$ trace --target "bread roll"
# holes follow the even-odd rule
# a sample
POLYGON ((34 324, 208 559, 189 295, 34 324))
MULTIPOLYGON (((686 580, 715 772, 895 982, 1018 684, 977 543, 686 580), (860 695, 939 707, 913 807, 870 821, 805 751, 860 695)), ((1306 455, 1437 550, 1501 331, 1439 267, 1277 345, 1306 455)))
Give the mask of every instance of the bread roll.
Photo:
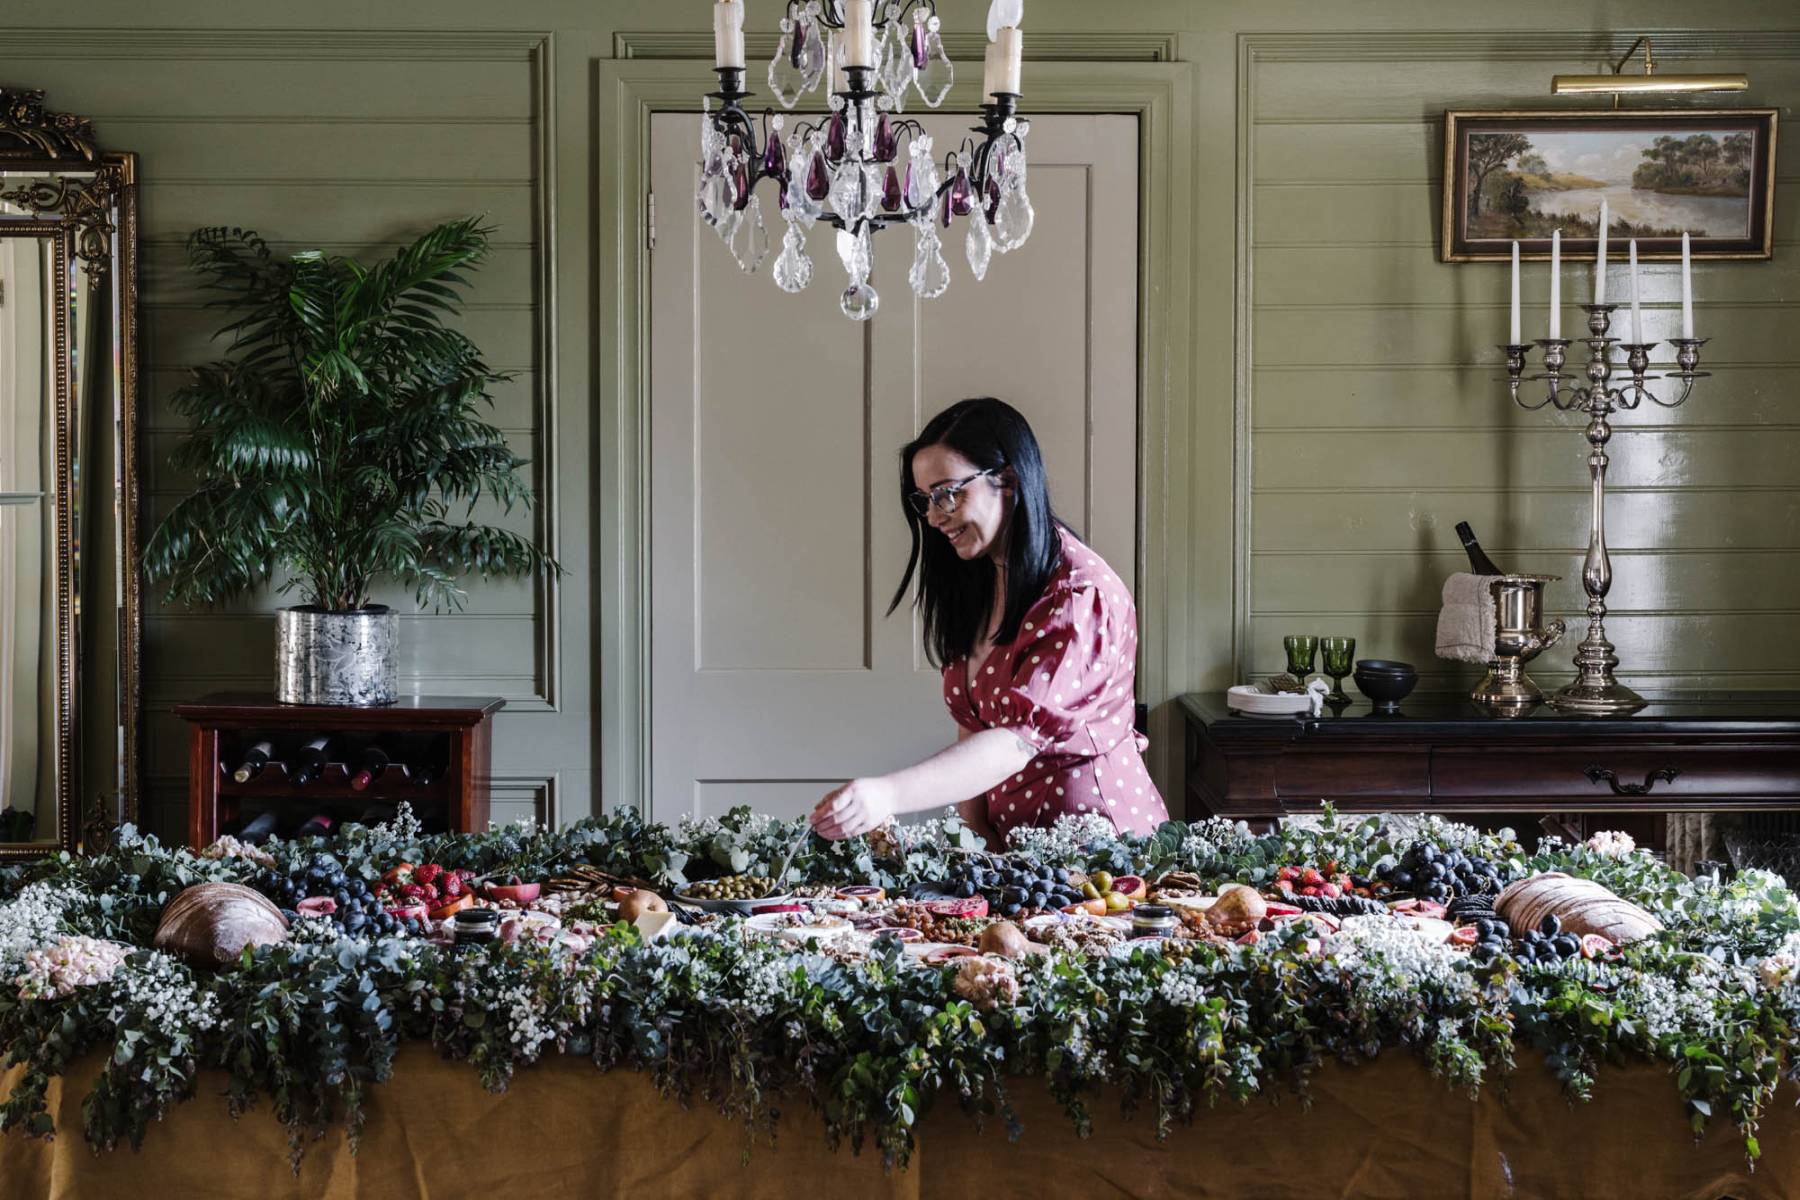
POLYGON ((205 883, 186 888, 164 908, 153 943, 157 948, 173 951, 197 962, 219 965, 237 961, 246 945, 265 945, 287 940, 289 928, 287 920, 273 903, 253 889, 232 883, 205 883))
POLYGON ((1502 891, 1494 907, 1517 935, 1537 929, 1546 915, 1557 915, 1563 931, 1579 936, 1594 932, 1621 944, 1651 936, 1663 927, 1646 909, 1623 899, 1592 880, 1572 877, 1562 872, 1547 872, 1514 883, 1502 891))

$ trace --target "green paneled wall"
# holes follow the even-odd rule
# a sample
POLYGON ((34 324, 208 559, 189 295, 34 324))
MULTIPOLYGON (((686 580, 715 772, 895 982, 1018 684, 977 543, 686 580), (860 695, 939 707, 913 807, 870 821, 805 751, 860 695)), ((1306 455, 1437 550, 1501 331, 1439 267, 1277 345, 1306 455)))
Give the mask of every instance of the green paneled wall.
MULTIPOLYGON (((1495 381, 1505 268, 1438 264, 1435 253, 1442 109, 1542 105, 1554 70, 1589 70, 1640 30, 1670 30, 1658 58, 1751 74, 1750 102, 1786 107, 1800 85, 1800 40, 1788 5, 1764 1, 1635 5, 1632 30, 1604 3, 1434 4, 1389 0, 1330 7, 1294 0, 1140 0, 1129 5, 1031 0, 1027 57, 1174 59, 1191 64, 1193 104, 1175 115, 1171 144, 1197 166, 1185 208, 1197 249, 1166 297, 1191 333, 1189 366, 1156 370, 1192 382, 1169 419, 1169 491, 1150 507, 1192 562, 1159 631, 1175 659, 1154 702, 1276 666, 1284 631, 1354 632, 1364 652, 1407 657, 1428 667, 1437 582, 1461 560, 1449 526, 1468 518, 1503 562, 1574 576, 1586 525, 1580 438, 1566 418, 1513 411, 1495 381)), ((597 160, 605 111, 595 63, 618 55, 703 57, 711 51, 704 0, 520 0, 505 7, 455 0, 422 6, 329 0, 297 8, 189 0, 12 0, 0 46, 0 80, 48 89, 53 107, 93 116, 105 144, 143 155, 148 404, 145 479, 152 520, 182 486, 160 461, 179 425, 163 403, 187 364, 216 351, 179 249, 189 228, 221 223, 255 226, 281 247, 376 253, 439 218, 483 211, 500 229, 466 323, 492 359, 519 374, 500 394, 498 420, 533 466, 546 504, 522 523, 571 569, 560 585, 476 584, 467 613, 407 620, 404 671, 419 691, 505 694, 496 747, 497 813, 565 820, 627 797, 600 796, 604 682, 626 668, 604 631, 620 609, 604 547, 639 518, 616 501, 609 469, 636 385, 600 347, 602 327, 639 328, 609 298, 609 275, 641 240, 632 207, 603 227, 603 189, 616 167, 597 160)), ((1686 409, 1624 415, 1614 445, 1615 638, 1639 685, 1800 686, 1800 645, 1791 597, 1800 578, 1800 426, 1792 406, 1800 147, 1786 124, 1775 262, 1699 265, 1694 282, 1715 375, 1686 409)), ((186 762, 170 703, 216 687, 266 685, 272 644, 269 594, 216 614, 150 610, 147 620, 148 825, 178 833, 186 762)), ((956 52, 969 59, 986 0, 939 0, 956 52)), ((776 17, 774 0, 750 0, 753 49, 776 17)), ((1576 608, 1579 588, 1566 582, 1551 593, 1559 612, 1576 608)), ((1543 269, 1527 276, 1526 304, 1543 304, 1543 269)), ((1671 270, 1657 265, 1649 290, 1666 296, 1671 270)))

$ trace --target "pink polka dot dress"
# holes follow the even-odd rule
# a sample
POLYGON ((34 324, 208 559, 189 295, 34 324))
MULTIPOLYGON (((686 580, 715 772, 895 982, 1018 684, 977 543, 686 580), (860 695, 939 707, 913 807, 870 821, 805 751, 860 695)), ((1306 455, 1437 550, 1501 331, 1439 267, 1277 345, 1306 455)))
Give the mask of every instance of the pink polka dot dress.
POLYGON ((1062 560, 1038 602, 1028 611, 1014 642, 995 646, 983 664, 972 664, 965 655, 943 669, 944 698, 954 720, 972 733, 998 727, 1011 729, 1039 751, 1025 769, 986 794, 989 819, 999 835, 1018 825, 1049 826, 1062 815, 1103 814, 1121 831, 1150 833, 1167 818, 1167 810, 1144 765, 1142 753, 1149 743, 1133 724, 1137 630, 1134 600, 1119 578, 1100 557, 1066 530, 1061 530, 1062 560))

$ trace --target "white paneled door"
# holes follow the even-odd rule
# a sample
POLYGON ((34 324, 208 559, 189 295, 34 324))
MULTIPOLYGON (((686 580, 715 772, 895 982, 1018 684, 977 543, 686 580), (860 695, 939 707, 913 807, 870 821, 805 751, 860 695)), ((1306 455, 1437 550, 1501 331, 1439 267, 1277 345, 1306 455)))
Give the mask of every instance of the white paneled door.
MULTIPOLYGON (((905 565, 909 540, 900 507, 897 452, 935 412, 966 396, 997 395, 1025 412, 1043 444, 1056 508, 1127 580, 1133 578, 1136 540, 1137 132, 1135 117, 1077 115, 1034 117, 1029 142, 1036 227, 1025 247, 994 257, 985 282, 972 280, 962 245, 964 220, 945 241, 953 284, 941 298, 919 302, 907 286, 913 231, 895 228, 875 235, 877 316, 859 325, 837 309, 844 282, 833 231, 821 223, 808 240, 814 283, 796 296, 774 287, 769 262, 747 277, 695 210, 696 117, 672 114, 654 117, 652 171, 658 225, 652 260, 651 432, 651 816, 672 823, 684 814, 715 815, 738 803, 786 816, 801 813, 844 778, 889 770, 928 755, 956 737, 909 607, 884 615, 905 565)), ((924 117, 940 150, 964 138, 968 118, 924 117)), ((783 229, 768 183, 761 199, 776 249, 783 229)))

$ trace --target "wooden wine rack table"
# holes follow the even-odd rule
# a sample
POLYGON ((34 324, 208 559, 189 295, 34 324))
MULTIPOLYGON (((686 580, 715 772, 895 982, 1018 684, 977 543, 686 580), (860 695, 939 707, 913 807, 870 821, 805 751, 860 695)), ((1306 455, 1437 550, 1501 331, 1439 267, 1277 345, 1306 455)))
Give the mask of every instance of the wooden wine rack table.
POLYGON ((276 809, 301 820, 318 811, 354 818, 361 806, 407 801, 427 824, 456 832, 486 831, 490 812, 492 715, 505 705, 501 698, 403 696, 393 704, 379 707, 290 705, 277 703, 269 693, 216 693, 173 707, 176 714, 191 723, 188 840, 200 849, 238 826, 247 808, 276 809), (413 762, 399 756, 365 791, 353 790, 351 780, 355 748, 377 738, 412 749, 413 762), (332 737, 329 760, 318 778, 300 787, 289 778, 286 762, 302 744, 321 733, 332 737), (273 742, 275 752, 259 775, 245 783, 236 783, 231 774, 249 747, 261 739, 273 742), (421 787, 414 773, 428 764, 436 776, 421 787))

